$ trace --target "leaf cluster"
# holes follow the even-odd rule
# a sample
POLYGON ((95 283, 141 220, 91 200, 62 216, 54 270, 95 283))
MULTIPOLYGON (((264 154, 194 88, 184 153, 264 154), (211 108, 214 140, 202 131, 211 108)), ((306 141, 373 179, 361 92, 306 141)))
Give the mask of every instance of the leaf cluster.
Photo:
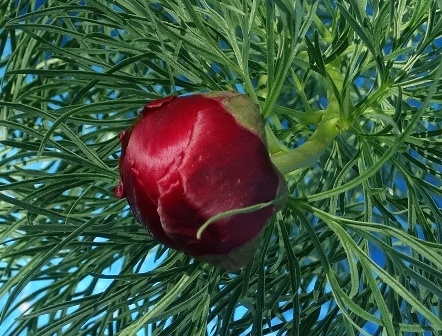
POLYGON ((0 71, 6 71, 0 82, 0 288, 3 306, 1 320, 5 335, 133 335, 139 332, 149 335, 360 335, 385 335, 437 333, 442 329, 442 291, 441 92, 441 52, 442 18, 439 3, 429 0, 371 1, 210 0, 156 1, 90 0, 0 1, 0 71), (117 200, 111 193, 118 180, 119 132, 127 128, 145 102, 167 95, 231 89, 247 92, 259 105, 276 139, 293 148, 306 141, 327 109, 337 109, 345 127, 324 156, 310 169, 302 169, 286 176, 293 196, 268 227, 256 259, 239 273, 226 273, 158 245, 132 217, 124 200, 117 200))

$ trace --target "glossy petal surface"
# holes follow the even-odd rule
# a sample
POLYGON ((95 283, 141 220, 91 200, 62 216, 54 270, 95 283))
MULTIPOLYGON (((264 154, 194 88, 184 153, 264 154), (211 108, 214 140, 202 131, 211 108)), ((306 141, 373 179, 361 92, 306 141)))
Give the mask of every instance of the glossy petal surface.
MULTIPOLYGON (((204 231, 200 240, 196 237, 198 229, 210 218, 223 212, 273 200, 276 196, 280 176, 271 162, 265 144, 259 135, 240 125, 223 105, 223 96, 219 96, 215 99, 201 95, 178 97, 170 97, 150 103, 143 109, 142 114, 133 127, 121 136, 121 140, 123 148, 120 163, 120 172, 121 180, 116 192, 120 197, 126 197, 135 216, 152 234, 157 240, 172 248, 180 250, 192 256, 207 255, 221 255, 241 246, 258 235, 274 211, 274 207, 270 206, 254 212, 228 217, 211 224, 204 231)), ((228 93, 228 98, 232 100, 232 94, 228 93)))

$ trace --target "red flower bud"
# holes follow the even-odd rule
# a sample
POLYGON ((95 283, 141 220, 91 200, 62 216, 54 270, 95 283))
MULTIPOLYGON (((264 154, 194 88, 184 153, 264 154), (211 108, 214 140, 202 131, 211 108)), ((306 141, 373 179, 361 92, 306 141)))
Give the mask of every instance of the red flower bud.
POLYGON ((233 92, 219 92, 210 94, 196 94, 191 96, 169 97, 154 101, 146 105, 132 127, 121 134, 122 152, 120 160, 120 182, 115 191, 116 196, 126 198, 136 219, 144 225, 159 242, 196 258, 230 270, 236 270, 248 263, 254 254, 259 242, 259 236, 270 217, 278 210, 286 192, 286 185, 284 179, 272 163, 265 142, 264 125, 257 105, 252 102, 249 97, 233 92), (222 216, 224 212, 249 207, 261 204, 250 211, 222 216), (215 216, 221 216, 211 224, 206 222, 215 216))

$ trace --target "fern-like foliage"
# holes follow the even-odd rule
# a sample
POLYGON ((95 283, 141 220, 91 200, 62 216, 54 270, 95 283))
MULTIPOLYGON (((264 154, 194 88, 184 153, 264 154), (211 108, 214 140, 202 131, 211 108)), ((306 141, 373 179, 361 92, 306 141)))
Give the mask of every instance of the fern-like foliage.
POLYGON ((442 82, 442 17, 440 2, 429 0, 366 1, 346 0, 157 0, 0 0, 0 70, 3 75, 0 84, 0 272, 1 335, 30 335, 370 335, 436 335, 442 331, 442 82), (145 102, 167 95, 230 89, 245 91, 259 104, 275 139, 293 149, 307 140, 327 110, 339 114, 343 127, 326 152, 311 166, 286 175, 292 196, 265 232, 260 250, 253 262, 238 273, 227 273, 157 244, 133 218, 125 200, 118 200, 111 193, 118 180, 119 132, 127 128, 145 102))

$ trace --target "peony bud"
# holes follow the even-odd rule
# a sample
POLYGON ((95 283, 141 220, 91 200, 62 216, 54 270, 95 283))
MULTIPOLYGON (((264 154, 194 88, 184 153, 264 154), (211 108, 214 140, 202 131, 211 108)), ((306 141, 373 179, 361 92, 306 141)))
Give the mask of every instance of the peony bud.
POLYGON ((230 270, 238 270, 251 260, 259 244, 259 237, 266 223, 280 207, 287 193, 285 180, 272 163, 265 142, 264 124, 257 105, 252 102, 248 96, 230 91, 178 97, 173 96, 151 102, 145 106, 140 115, 131 127, 120 135, 122 150, 120 161, 120 182, 115 191, 116 196, 126 198, 136 219, 144 225, 159 242, 196 258, 230 270), (242 211, 235 210, 246 208, 242 211))

